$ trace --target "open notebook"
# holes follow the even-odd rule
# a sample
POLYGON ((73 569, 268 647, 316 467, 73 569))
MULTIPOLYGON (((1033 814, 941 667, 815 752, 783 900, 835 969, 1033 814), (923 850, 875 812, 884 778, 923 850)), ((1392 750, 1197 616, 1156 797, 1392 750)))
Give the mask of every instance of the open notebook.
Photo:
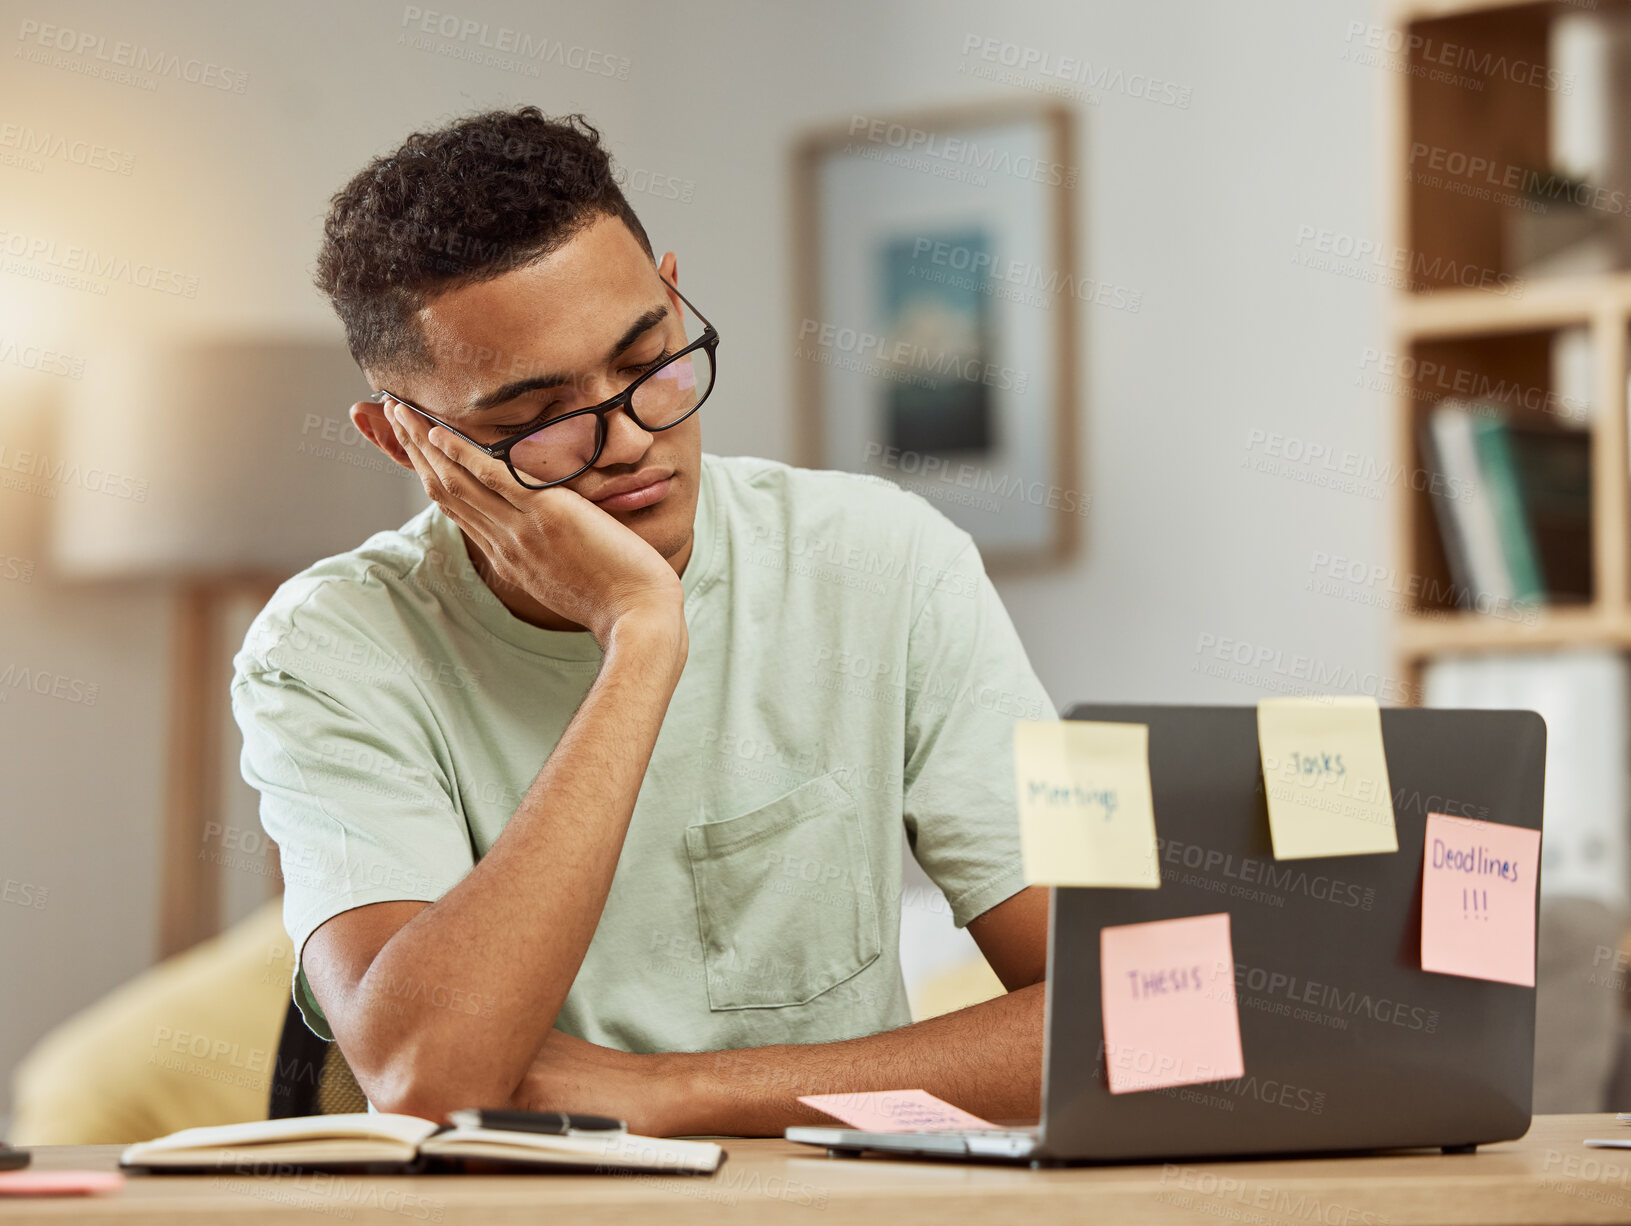
POLYGON ((562 1135, 439 1125, 419 1117, 387 1113, 356 1113, 298 1117, 189 1129, 127 1147, 121 1155, 120 1167, 169 1172, 234 1170, 283 1166, 317 1170, 364 1169, 377 1173, 463 1169, 470 1160, 515 1168, 588 1169, 697 1174, 715 1173, 725 1156, 722 1147, 712 1142, 652 1138, 621 1132, 562 1135))

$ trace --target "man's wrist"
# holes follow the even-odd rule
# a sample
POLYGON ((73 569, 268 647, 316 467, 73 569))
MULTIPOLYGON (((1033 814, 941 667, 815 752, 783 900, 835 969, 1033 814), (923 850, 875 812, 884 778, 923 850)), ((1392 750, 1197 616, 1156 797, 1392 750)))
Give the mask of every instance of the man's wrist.
POLYGON ((708 1074, 713 1053, 695 1053, 679 1052, 660 1054, 655 1080, 662 1098, 661 1113, 665 1122, 663 1132, 667 1135, 711 1135, 728 1131, 728 1127, 722 1125, 716 1097, 717 1082, 708 1074))
POLYGON ((683 612, 683 604, 670 611, 663 609, 640 609, 621 614, 606 632, 602 645, 605 655, 609 658, 626 653, 646 663, 661 662, 671 665, 676 677, 683 666, 688 653, 688 631, 683 612))

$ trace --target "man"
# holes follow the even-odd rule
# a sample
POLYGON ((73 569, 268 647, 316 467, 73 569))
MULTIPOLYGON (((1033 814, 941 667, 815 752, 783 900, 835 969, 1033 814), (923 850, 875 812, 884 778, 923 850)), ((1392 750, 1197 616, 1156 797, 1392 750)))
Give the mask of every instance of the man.
POLYGON ((581 116, 556 123, 531 107, 470 117, 374 161, 333 199, 316 278, 342 319, 352 353, 381 398, 351 406, 357 430, 420 477, 434 505, 408 522, 289 580, 255 621, 235 662, 233 706, 245 738, 242 765, 282 856, 297 1001, 315 1031, 336 1039, 374 1107, 439 1119, 460 1106, 507 1105, 611 1113, 645 1133, 770 1135, 822 1117, 795 1102, 798 1094, 920 1086, 990 1118, 1034 1117, 1038 1110, 1047 902, 1020 877, 1010 752, 1013 719, 1055 715, 968 537, 918 497, 878 479, 702 453, 699 409, 714 387, 716 338, 681 294, 675 253, 658 260, 581 116), (902 834, 1010 992, 992 1001, 911 1025, 898 957, 902 834))

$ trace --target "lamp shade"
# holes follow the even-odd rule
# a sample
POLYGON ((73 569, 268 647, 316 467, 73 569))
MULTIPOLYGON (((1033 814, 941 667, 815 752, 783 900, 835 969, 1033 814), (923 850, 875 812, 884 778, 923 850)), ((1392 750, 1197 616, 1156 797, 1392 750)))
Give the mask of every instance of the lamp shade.
POLYGON ((56 451, 47 468, 55 491, 52 536, 53 565, 62 579, 205 578, 292 573, 325 556, 351 549, 373 532, 397 526, 413 513, 420 482, 363 438, 349 422, 348 408, 370 390, 344 346, 330 339, 257 337, 176 338, 102 347, 63 408, 56 451))

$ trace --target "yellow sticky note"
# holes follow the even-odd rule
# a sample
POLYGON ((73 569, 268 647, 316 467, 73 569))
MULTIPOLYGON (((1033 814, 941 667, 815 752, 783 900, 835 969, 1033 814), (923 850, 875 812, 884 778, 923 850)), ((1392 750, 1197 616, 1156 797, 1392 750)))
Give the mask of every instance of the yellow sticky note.
POLYGON ((1286 859, 1393 852, 1398 850, 1394 813, 1381 732, 1380 709, 1375 699, 1358 696, 1265 699, 1258 703, 1258 739, 1275 858, 1286 859))
POLYGON ((1147 725, 1078 721, 1021 721, 1015 723, 1014 758, 1024 869, 1027 883, 1048 885, 1156 888, 1160 885, 1148 761, 1148 729, 1147 725))

